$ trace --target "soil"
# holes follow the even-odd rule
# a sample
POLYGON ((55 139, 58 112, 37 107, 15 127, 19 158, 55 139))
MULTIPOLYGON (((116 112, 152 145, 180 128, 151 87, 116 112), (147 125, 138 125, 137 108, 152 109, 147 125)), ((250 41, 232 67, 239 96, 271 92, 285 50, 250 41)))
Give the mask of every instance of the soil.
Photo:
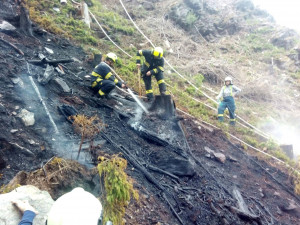
MULTIPOLYGON (((14 182, 22 184, 34 184, 42 189, 49 191, 54 199, 66 192, 76 185, 84 187, 95 194, 99 194, 99 179, 95 169, 89 170, 96 165, 98 156, 104 153, 109 154, 121 153, 130 162, 126 172, 135 180, 135 188, 139 190, 141 198, 139 202, 131 202, 126 212, 126 224, 254 224, 300 224, 299 197, 293 194, 292 184, 287 173, 271 161, 267 162, 246 153, 238 143, 232 143, 221 131, 207 128, 200 123, 177 115, 167 118, 153 112, 148 115, 142 114, 135 103, 121 92, 116 91, 112 99, 97 99, 89 87, 89 81, 84 76, 92 71, 92 63, 84 51, 69 41, 44 31, 34 26, 34 38, 21 33, 17 17, 4 18, 18 28, 10 34, 0 32, 1 38, 13 44, 24 53, 24 56, 14 48, 0 40, 0 125, 0 169, 1 177, 0 184, 6 184, 21 170, 14 182), (68 105, 75 108, 79 114, 90 116, 97 115, 107 126, 95 139, 95 146, 90 152, 87 141, 83 147, 78 163, 70 160, 76 159, 80 138, 74 131, 73 127, 59 111, 57 106, 68 105), (68 59, 73 58, 74 62, 61 65, 66 74, 55 73, 56 77, 62 78, 71 89, 71 93, 66 93, 52 80, 44 86, 38 82, 38 77, 44 74, 46 65, 38 66, 26 63, 29 59, 37 59, 41 53, 49 59, 68 59), (24 108, 35 114, 35 125, 26 127, 16 115, 24 108), (51 115, 59 133, 57 133, 31 83, 29 76, 32 76, 51 115), (226 158, 224 164, 215 157, 215 153, 222 153, 226 158), (64 159, 58 164, 53 163, 53 156, 58 156, 64 159), (155 172, 154 168, 158 168, 172 175, 161 172, 155 172), (55 54, 50 54, 44 47, 51 48, 55 54), (34 153, 28 153, 24 148, 34 153)), ((17 13, 19 7, 11 1, 1 4, 1 10, 10 4, 17 13)))

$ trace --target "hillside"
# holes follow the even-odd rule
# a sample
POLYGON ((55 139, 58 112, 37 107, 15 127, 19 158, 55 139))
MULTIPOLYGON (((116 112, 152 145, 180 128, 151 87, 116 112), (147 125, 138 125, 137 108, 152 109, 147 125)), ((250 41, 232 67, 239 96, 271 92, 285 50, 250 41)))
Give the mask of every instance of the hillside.
MULTIPOLYGON (((32 23, 24 18, 26 10, 18 3, 8 0, 0 4, 0 22, 7 25, 1 28, 0 53, 1 64, 0 87, 0 184, 10 186, 2 186, 1 193, 6 192, 19 185, 31 184, 48 191, 54 199, 76 186, 81 186, 98 196, 102 194, 99 186, 100 178, 94 168, 99 162, 98 157, 119 154, 128 161, 127 174, 134 179, 134 186, 140 193, 140 201, 131 200, 125 215, 126 224, 296 224, 300 221, 300 199, 297 194, 297 177, 291 176, 292 172, 276 160, 257 153, 240 142, 228 137, 228 132, 245 139, 250 144, 283 159, 287 158, 272 141, 261 137, 252 130, 239 126, 232 128, 217 123, 214 111, 189 98, 193 97, 204 103, 216 106, 200 91, 204 91, 214 98, 227 75, 233 76, 236 84, 243 88, 238 104, 238 114, 268 133, 275 122, 296 124, 299 108, 296 104, 299 99, 299 55, 297 48, 298 34, 285 28, 278 27, 267 13, 255 8, 250 1, 191 1, 156 0, 150 1, 124 1, 131 16, 150 39, 166 49, 166 59, 182 74, 200 88, 199 92, 178 76, 173 69, 167 67, 165 74, 168 86, 177 107, 198 118, 192 118, 179 111, 167 118, 159 112, 153 112, 148 115, 142 113, 129 95, 117 90, 111 99, 100 100, 94 97, 87 76, 95 66, 94 55, 111 51, 116 52, 120 58, 115 69, 130 86, 138 90, 137 74, 135 59, 125 55, 108 40, 98 26, 93 22, 89 30, 82 21, 75 4, 60 5, 59 1, 26 1, 32 23), (75 161, 81 138, 75 131, 67 116, 62 113, 65 106, 71 108, 79 113, 90 117, 96 115, 105 125, 95 137, 93 149, 86 140, 77 163, 75 161), (34 114, 34 121, 22 119, 25 109, 34 114), (53 71, 51 77, 45 77, 45 70, 53 71)), ((134 55, 137 49, 151 47, 136 30, 128 19, 119 1, 86 1, 90 9, 95 15, 111 38, 129 54, 134 55)), ((143 103, 150 109, 149 103, 143 103)))

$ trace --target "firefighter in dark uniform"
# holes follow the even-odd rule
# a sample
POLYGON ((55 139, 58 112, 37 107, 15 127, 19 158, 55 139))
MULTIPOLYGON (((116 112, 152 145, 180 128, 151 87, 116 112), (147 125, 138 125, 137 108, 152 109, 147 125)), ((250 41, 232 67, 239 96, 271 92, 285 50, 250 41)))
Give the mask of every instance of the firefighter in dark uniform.
POLYGON ((113 53, 108 53, 106 57, 105 61, 96 66, 92 73, 91 84, 92 89, 96 92, 98 97, 105 97, 114 89, 116 85, 123 88, 126 88, 126 85, 122 82, 115 78, 111 71, 111 67, 113 66, 117 59, 117 56, 113 53))
POLYGON ((164 66, 163 49, 160 47, 156 47, 152 50, 139 50, 137 53, 138 58, 137 59, 137 66, 140 67, 141 63, 140 56, 144 56, 145 60, 143 65, 141 69, 141 75, 144 81, 146 90, 146 94, 149 101, 153 100, 153 92, 151 84, 151 76, 154 75, 157 81, 161 95, 165 95, 166 89, 166 87, 163 74, 164 70, 164 66))

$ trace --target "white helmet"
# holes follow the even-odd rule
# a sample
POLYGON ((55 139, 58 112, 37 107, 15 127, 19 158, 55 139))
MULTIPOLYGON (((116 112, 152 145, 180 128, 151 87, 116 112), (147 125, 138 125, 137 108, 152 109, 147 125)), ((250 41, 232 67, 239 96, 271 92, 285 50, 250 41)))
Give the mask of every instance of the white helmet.
POLYGON ((111 52, 107 54, 106 59, 110 59, 111 60, 115 63, 117 59, 117 55, 114 53, 111 52))
POLYGON ((225 81, 226 84, 226 81, 230 81, 230 84, 232 84, 232 78, 229 76, 227 76, 224 81, 225 81))
POLYGON ((48 214, 47 225, 97 225, 100 217, 102 213, 102 206, 99 200, 95 196, 81 188, 78 187, 67 193, 62 196, 55 201, 49 213, 48 214))

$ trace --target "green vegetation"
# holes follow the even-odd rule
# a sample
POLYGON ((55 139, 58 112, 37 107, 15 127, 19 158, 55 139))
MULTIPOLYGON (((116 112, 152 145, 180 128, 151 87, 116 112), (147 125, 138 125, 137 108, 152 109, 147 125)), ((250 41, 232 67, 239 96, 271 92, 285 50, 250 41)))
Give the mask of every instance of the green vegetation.
POLYGON ((0 194, 4 194, 8 193, 21 186, 20 184, 15 184, 17 185, 2 185, 0 188, 0 194))
POLYGON ((104 220, 104 223, 110 220, 115 224, 125 224, 123 220, 125 213, 125 209, 129 202, 132 196, 135 200, 139 200, 139 196, 138 191, 133 188, 133 180, 126 175, 125 170, 127 166, 127 161, 118 155, 112 155, 111 157, 107 156, 103 156, 99 157, 98 171, 101 178, 102 184, 101 182, 103 196, 102 196, 104 204, 104 212, 103 216, 104 220))
POLYGON ((194 24, 197 20, 198 19, 196 15, 192 12, 190 11, 187 15, 185 20, 188 26, 190 26, 194 25, 194 24))
MULTIPOLYGON (((121 51, 115 48, 111 42, 102 38, 103 34, 98 29, 89 29, 84 22, 80 18, 78 9, 76 9, 69 0, 67 5, 61 6, 58 0, 54 1, 44 0, 40 1, 34 0, 24 0, 30 12, 30 18, 46 30, 73 40, 78 44, 82 45, 89 54, 111 51, 111 48, 118 55, 124 55, 121 51), (60 8, 60 13, 53 10, 54 7, 60 8)), ((248 20, 247 22, 253 31, 250 35, 242 38, 238 45, 233 45, 229 48, 234 52, 239 53, 239 57, 228 58, 228 63, 235 64, 240 63, 244 64, 250 59, 256 57, 262 59, 278 58, 284 53, 284 49, 276 47, 269 42, 270 34, 274 31, 272 27, 265 26, 256 28, 260 24, 260 20, 248 20)), ((173 73, 166 76, 165 81, 173 87, 168 87, 168 91, 172 94, 176 102, 178 108, 182 109, 194 116, 219 127, 226 133, 230 130, 226 118, 223 124, 218 123, 216 116, 216 112, 191 98, 196 97, 202 100, 202 94, 173 73)), ((110 11, 104 8, 100 1, 92 0, 92 6, 90 9, 113 40, 122 46, 124 37, 129 39, 138 38, 134 33, 135 30, 129 21, 115 11, 110 11)), ((129 86, 137 90, 139 89, 139 75, 136 67, 135 58, 119 57, 115 67, 116 72, 127 82, 129 86)), ((287 158, 283 156, 276 145, 270 141, 262 144, 259 138, 252 130, 237 126, 234 131, 243 140, 255 147, 263 148, 270 153, 279 157, 283 160, 288 162, 287 158)), ((204 79, 203 74, 197 74, 191 77, 191 82, 200 88, 204 79)), ((193 12, 189 12, 184 21, 191 27, 196 21, 197 17, 193 12)), ((125 50, 130 54, 134 56, 137 49, 126 47, 125 50)), ((245 113, 250 119, 257 120, 256 116, 251 117, 251 111, 245 111, 245 113)), ((153 81, 154 94, 158 93, 157 85, 154 78, 153 81)), ((296 73, 290 75, 296 79, 300 79, 300 70, 296 73)), ((218 106, 209 100, 205 102, 215 108, 218 106)), ((146 12, 142 9, 135 14, 143 16, 146 12)), ((215 57, 222 55, 221 51, 214 51, 215 57)), ((264 109, 257 108, 257 111, 261 111, 260 116, 264 115, 264 109)), ((144 86, 143 81, 141 81, 142 89, 144 86)), ((242 111, 241 107, 238 104, 238 108, 242 111)), ((248 149, 245 145, 243 149, 248 149)))

